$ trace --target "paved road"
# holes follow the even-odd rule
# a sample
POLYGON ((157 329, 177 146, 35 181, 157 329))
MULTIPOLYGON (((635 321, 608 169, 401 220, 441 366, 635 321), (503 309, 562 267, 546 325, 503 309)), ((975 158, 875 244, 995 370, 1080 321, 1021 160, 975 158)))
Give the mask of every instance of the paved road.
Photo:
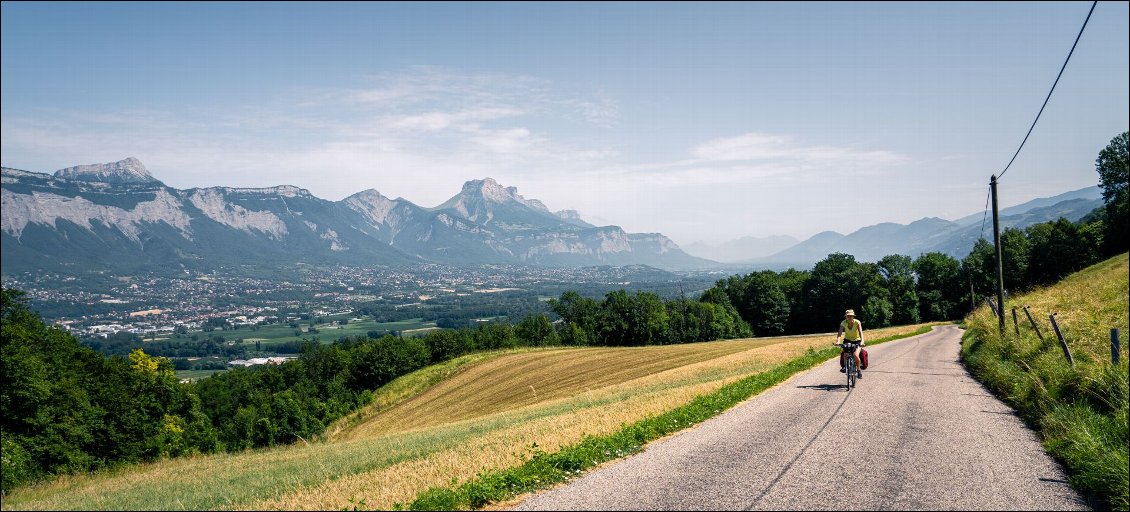
POLYGON ((964 370, 958 359, 961 330, 956 326, 943 326, 923 335, 869 348, 871 364, 859 386, 849 393, 836 362, 830 361, 693 428, 647 447, 646 451, 591 473, 573 482, 524 500, 518 510, 756 510, 873 509, 1028 510, 1086 509, 1086 505, 1066 483, 1062 468, 1044 452, 1035 434, 1024 426, 1009 407, 992 396, 964 370))

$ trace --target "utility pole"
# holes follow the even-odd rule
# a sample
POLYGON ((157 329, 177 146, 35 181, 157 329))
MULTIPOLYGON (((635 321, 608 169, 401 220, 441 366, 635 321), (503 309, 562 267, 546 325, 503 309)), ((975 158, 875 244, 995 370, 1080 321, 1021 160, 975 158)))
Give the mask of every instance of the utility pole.
POLYGON ((998 306, 997 310, 1000 332, 1003 336, 1006 328, 1006 323, 1004 311, 1004 294, 1003 271, 1002 252, 999 225, 998 197, 997 192, 997 176, 993 174, 990 181, 991 189, 993 217, 993 226, 994 242, 996 258, 997 282, 997 302, 998 306))

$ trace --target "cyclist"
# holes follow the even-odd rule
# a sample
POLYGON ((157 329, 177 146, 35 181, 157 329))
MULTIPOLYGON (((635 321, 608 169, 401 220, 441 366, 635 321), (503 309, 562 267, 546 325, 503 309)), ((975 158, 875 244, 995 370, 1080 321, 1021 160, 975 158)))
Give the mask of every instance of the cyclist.
MULTIPOLYGON (((865 344, 863 334, 863 329, 860 321, 855 318, 855 312, 851 309, 847 309, 844 314, 845 318, 840 324, 837 333, 836 343, 838 344, 842 341, 857 344, 851 354, 855 361, 857 370, 857 378, 861 379, 862 375, 859 357, 859 351, 865 344)), ((846 372, 846 363, 845 356, 847 353, 847 348, 841 351, 840 359, 841 373, 846 372)))

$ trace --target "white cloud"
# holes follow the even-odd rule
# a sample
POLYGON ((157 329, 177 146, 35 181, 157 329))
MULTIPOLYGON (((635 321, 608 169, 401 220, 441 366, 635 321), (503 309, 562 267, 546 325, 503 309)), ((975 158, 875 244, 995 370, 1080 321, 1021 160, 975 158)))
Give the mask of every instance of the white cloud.
POLYGON ((186 108, 182 111, 60 112, 22 112, 17 116, 4 112, 1 141, 7 166, 10 158, 19 155, 38 162, 52 162, 28 170, 48 171, 74 164, 116 160, 129 156, 140 157, 158 178, 179 187, 218 185, 261 186, 286 183, 306 188, 323 197, 336 199, 371 186, 421 202, 456 193, 464 180, 487 176, 515 178, 555 172, 564 165, 585 165, 613 154, 604 148, 564 143, 542 127, 560 120, 584 123, 590 127, 608 125, 617 116, 615 103, 605 97, 558 90, 549 83, 529 77, 463 73, 437 67, 414 67, 405 72, 371 77, 371 87, 328 89, 295 89, 286 94, 232 110, 186 108))
POLYGON ((800 161, 833 164, 882 165, 900 164, 909 160, 905 157, 893 152, 882 150, 859 150, 848 147, 822 146, 806 146, 795 144, 789 136, 758 133, 754 132, 732 137, 715 139, 696 146, 692 152, 700 161, 767 160, 779 160, 800 161))
POLYGON ((739 136, 717 139, 700 144, 692 150, 693 155, 702 161, 750 160, 772 158, 791 155, 786 146, 789 138, 778 135, 769 135, 757 133, 750 133, 739 136))

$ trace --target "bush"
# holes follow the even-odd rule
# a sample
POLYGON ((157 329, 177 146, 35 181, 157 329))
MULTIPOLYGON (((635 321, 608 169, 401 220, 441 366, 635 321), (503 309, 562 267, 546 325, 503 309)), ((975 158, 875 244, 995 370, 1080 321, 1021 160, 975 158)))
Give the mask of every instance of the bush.
POLYGON ((0 491, 7 492, 18 486, 31 482, 35 477, 37 472, 33 461, 30 456, 19 443, 14 436, 6 432, 0 431, 0 491))

